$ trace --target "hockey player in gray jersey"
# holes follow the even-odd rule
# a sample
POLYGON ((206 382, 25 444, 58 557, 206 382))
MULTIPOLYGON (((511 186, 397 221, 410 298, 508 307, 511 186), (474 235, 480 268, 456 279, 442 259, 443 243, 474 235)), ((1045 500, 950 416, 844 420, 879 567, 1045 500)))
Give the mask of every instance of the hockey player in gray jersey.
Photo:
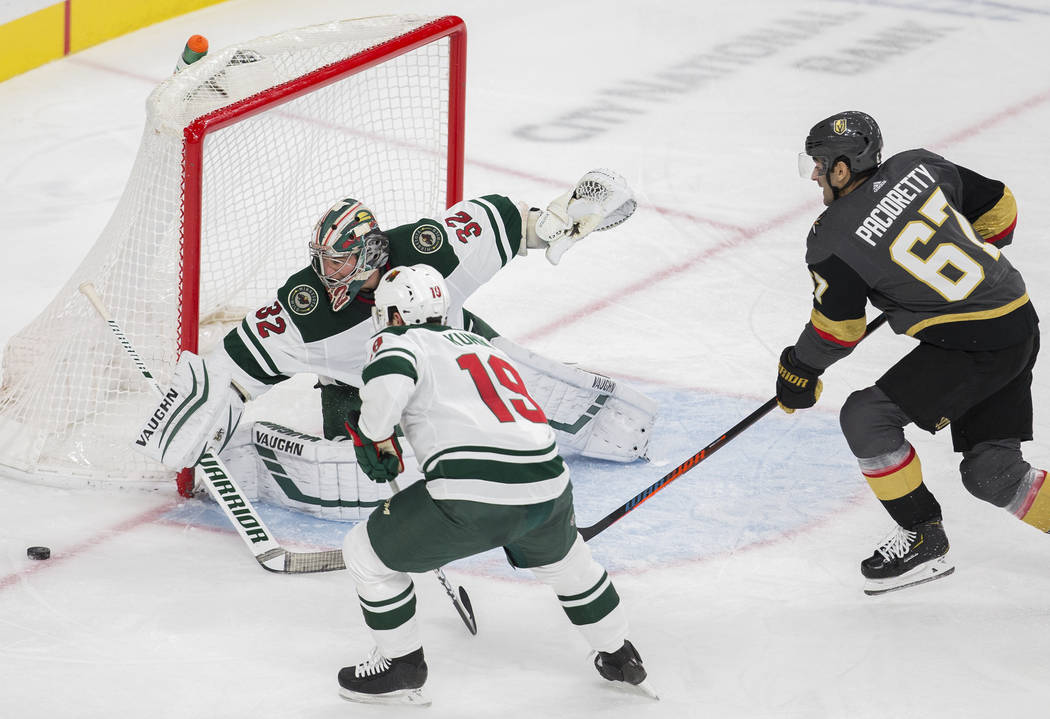
POLYGON ((447 326, 448 290, 440 274, 429 265, 390 269, 375 289, 374 322, 378 333, 370 341, 359 418, 348 423, 362 466, 375 481, 394 480, 402 467, 396 427, 401 426, 424 472, 425 479, 400 492, 347 534, 343 556, 356 585, 362 612, 377 646, 368 658, 339 672, 340 695, 355 701, 391 703, 427 703, 420 690, 428 676, 415 614, 414 584, 408 573, 426 572, 454 560, 502 546, 514 567, 527 568, 555 591, 567 616, 595 650, 595 666, 604 678, 645 687, 646 672, 627 635, 627 621, 614 586, 576 530, 569 473, 555 445, 553 432, 511 359, 479 335, 447 326))
POLYGON ((849 111, 830 116, 810 129, 799 170, 819 185, 827 208, 808 233, 806 259, 814 284, 813 311, 797 342, 781 353, 776 389, 778 403, 788 412, 813 406, 821 391, 820 375, 833 363, 849 354, 865 333, 865 308, 868 301, 885 313, 894 332, 917 338, 919 345, 887 371, 874 385, 851 394, 840 411, 842 431, 871 488, 898 526, 861 565, 867 593, 878 594, 946 576, 953 571, 939 504, 924 483, 919 461, 902 428, 910 422, 932 433, 950 425, 955 451, 962 454, 960 470, 964 487, 978 498, 1004 508, 1042 532, 1050 531, 1050 483, 1045 483, 1046 472, 1030 466, 1022 457, 1020 443, 1032 439, 1032 371, 1039 348, 1038 320, 1021 276, 1000 250, 1011 242, 1017 215, 1014 198, 1006 186, 922 149, 899 153, 881 162, 882 139, 878 124, 865 113, 849 111))

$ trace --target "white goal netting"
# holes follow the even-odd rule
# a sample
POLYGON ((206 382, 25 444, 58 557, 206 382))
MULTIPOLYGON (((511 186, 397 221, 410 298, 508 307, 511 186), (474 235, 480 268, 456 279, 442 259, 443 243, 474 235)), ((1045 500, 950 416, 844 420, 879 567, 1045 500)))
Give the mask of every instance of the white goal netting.
POLYGON ((131 451, 130 444, 155 400, 149 387, 108 328, 77 289, 83 281, 93 282, 111 313, 162 385, 166 383, 181 347, 196 347, 196 326, 181 330, 199 277, 199 319, 239 322, 245 311, 271 303, 276 290, 290 274, 308 265, 306 246, 313 224, 336 199, 351 196, 366 202, 384 227, 400 224, 449 204, 450 134, 459 131, 450 120, 450 82, 462 82, 461 68, 450 68, 452 18, 391 16, 336 22, 283 33, 214 52, 161 83, 149 96, 142 142, 123 195, 101 236, 55 300, 4 347, 0 410, 0 473, 50 484, 71 485, 101 482, 148 486, 173 482, 173 473, 131 451), (198 164, 193 148, 199 139, 202 150, 198 164), (195 186, 200 186, 198 218, 195 186))

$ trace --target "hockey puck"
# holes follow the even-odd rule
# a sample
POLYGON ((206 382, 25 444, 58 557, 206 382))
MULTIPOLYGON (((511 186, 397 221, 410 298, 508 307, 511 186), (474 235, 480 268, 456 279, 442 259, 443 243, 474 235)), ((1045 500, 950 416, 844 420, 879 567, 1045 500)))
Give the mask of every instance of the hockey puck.
POLYGON ((42 546, 32 546, 27 548, 27 555, 30 559, 39 560, 45 560, 50 558, 51 554, 50 548, 42 546))

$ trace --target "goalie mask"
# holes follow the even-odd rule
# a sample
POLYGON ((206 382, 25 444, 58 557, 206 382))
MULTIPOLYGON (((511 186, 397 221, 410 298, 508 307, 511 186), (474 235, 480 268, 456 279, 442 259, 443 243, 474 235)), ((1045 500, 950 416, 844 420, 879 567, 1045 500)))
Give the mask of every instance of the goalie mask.
POLYGON ((391 325, 395 311, 400 314, 405 325, 432 323, 445 324, 448 311, 447 287, 441 274, 435 269, 427 265, 420 265, 396 267, 385 274, 380 281, 374 294, 373 322, 377 332, 391 325))
POLYGON ((380 230, 370 210, 357 200, 350 198, 344 198, 331 207, 315 226, 313 238, 309 245, 311 265, 327 290, 333 311, 338 311, 354 298, 376 270, 380 269, 388 260, 388 239, 380 230))

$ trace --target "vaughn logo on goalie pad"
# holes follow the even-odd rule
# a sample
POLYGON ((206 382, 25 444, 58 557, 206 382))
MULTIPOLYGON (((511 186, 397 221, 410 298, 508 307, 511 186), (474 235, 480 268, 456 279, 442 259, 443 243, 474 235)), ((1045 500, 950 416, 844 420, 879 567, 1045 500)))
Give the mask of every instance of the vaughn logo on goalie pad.
POLYGON ((174 401, 180 397, 180 393, 171 387, 166 393, 160 404, 148 421, 136 442, 139 446, 145 447, 149 440, 165 418, 171 409, 174 401))
POLYGON ((261 431, 255 431, 255 440, 256 444, 281 452, 298 456, 302 456, 303 452, 303 444, 284 438, 271 436, 261 431))

